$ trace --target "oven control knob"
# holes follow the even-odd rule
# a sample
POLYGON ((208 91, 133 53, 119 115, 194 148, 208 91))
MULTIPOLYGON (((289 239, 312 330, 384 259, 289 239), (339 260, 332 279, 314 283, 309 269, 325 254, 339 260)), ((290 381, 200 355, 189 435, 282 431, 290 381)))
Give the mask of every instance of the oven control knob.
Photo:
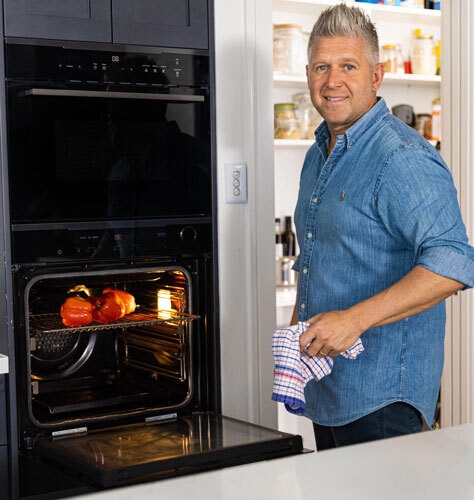
POLYGON ((183 243, 190 244, 194 242, 197 238, 197 233, 196 229, 192 226, 186 226, 181 229, 181 230, 179 234, 180 239, 183 243))

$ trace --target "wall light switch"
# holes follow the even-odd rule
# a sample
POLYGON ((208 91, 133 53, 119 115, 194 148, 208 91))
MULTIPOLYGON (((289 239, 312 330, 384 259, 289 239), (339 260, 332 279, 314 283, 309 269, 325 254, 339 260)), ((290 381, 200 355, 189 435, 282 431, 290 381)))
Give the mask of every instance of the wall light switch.
POLYGON ((228 204, 243 204, 247 203, 247 163, 224 163, 225 175, 225 202, 228 204))

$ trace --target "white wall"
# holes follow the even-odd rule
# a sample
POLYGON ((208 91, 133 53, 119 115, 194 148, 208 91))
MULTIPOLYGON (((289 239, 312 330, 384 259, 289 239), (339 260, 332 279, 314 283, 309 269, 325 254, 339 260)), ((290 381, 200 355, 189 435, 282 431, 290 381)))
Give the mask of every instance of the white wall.
POLYGON ((273 427, 277 427, 277 406, 271 400, 273 365, 271 350, 271 337, 275 327, 275 277, 273 257, 274 253, 274 197, 272 97, 270 91, 272 84, 272 43, 271 0, 215 0, 216 87, 217 97, 217 132, 219 249, 222 377, 223 385, 223 414, 273 427), (235 162, 246 162, 248 167, 248 203, 243 205, 225 204, 223 165, 235 162))
MULTIPOLYGON (((474 79, 474 39, 471 26, 474 21, 474 5, 464 0, 451 0, 442 2, 442 93, 442 152, 452 171, 458 189, 460 204, 467 230, 471 237, 471 244, 474 244, 474 177, 472 171, 474 167, 474 91, 472 83, 474 79)), ((441 399, 442 403, 441 415, 442 427, 472 422, 474 413, 474 388, 473 379, 474 343, 472 339, 474 334, 474 294, 471 290, 460 294, 448 301, 448 317, 446 345, 446 357, 441 399)))

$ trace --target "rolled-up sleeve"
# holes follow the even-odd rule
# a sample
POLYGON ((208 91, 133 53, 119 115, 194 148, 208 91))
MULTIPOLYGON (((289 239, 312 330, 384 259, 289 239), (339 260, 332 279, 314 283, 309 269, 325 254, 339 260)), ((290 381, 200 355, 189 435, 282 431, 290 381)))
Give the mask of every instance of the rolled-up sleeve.
POLYGON ((379 216, 389 232, 414 250, 414 265, 420 265, 440 275, 456 280, 468 287, 474 287, 474 248, 470 245, 459 207, 456 191, 450 171, 438 158, 435 152, 430 153, 425 149, 418 146, 402 148, 393 155, 382 170, 377 195, 377 205, 379 216))

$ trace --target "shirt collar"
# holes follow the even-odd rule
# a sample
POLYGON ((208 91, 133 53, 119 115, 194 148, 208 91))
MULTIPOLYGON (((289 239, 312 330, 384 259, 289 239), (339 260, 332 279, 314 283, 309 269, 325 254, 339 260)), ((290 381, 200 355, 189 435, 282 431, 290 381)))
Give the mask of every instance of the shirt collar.
MULTIPOLYGON (((378 97, 375 105, 350 127, 346 131, 343 136, 348 149, 349 148, 376 122, 380 120, 390 112, 385 101, 382 97, 378 97)), ((324 120, 315 132, 316 141, 320 147, 324 148, 328 143, 330 135, 326 122, 324 120)))

